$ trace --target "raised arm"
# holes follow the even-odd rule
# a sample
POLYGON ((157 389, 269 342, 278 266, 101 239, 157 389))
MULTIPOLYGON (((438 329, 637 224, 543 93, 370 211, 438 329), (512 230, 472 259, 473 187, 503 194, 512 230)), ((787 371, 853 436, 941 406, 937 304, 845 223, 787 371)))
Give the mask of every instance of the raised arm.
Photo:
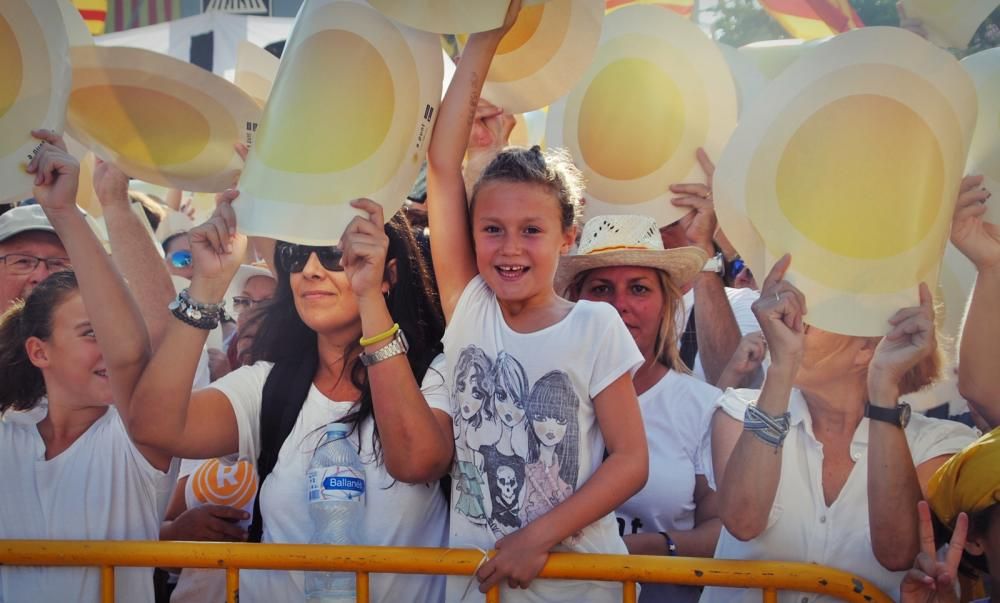
POLYGON ((440 106, 427 157, 428 216, 431 233, 431 247, 436 279, 446 320, 450 321, 452 313, 464 288, 478 273, 469 225, 468 208, 462 166, 483 84, 491 62, 501 39, 513 24, 520 9, 521 0, 512 0, 503 26, 498 29, 471 35, 446 94, 440 106))
MULTIPOLYGON (((757 405, 758 409, 773 418, 778 417, 787 411, 793 382, 802 360, 804 345, 804 328, 803 317, 806 311, 805 299, 802 293, 783 278, 791 262, 791 257, 786 255, 776 263, 764 281, 761 296, 754 304, 754 310, 771 351, 772 362, 768 369, 757 405)), ((755 538, 766 529, 768 519, 776 494, 781 470, 782 450, 763 441, 745 429, 740 435, 730 456, 719 489, 720 516, 725 527, 735 537, 744 541, 755 538)))
MULTIPOLYGON (((868 510, 873 552, 882 566, 894 571, 908 569, 919 551, 919 541, 917 537, 917 502, 922 499, 921 486, 904 431, 900 426, 881 421, 869 421, 868 472, 868 510)), ((868 395, 872 407, 896 408, 900 397, 899 383, 907 372, 936 349, 933 302, 929 287, 920 284, 920 306, 901 310, 890 320, 891 330, 877 346, 868 370, 868 395)))
POLYGON ((139 217, 132 210, 128 194, 128 176, 112 164, 99 161, 94 171, 94 187, 103 210, 112 252, 112 258, 126 280, 145 321, 153 350, 157 347, 171 317, 167 308, 175 293, 173 284, 153 241, 139 217))
POLYGON ((1000 312, 996 311, 1000 303, 1000 226, 983 221, 991 193, 982 187, 983 176, 974 176, 963 179, 952 225, 951 242, 976 265, 978 276, 963 328, 959 354, 959 391, 992 427, 1000 426, 1000 365, 995 352, 996 343, 1000 338, 1000 312))
MULTIPOLYGON (((130 429, 137 442, 169 450, 175 456, 186 458, 210 458, 224 456, 238 451, 239 445, 236 417, 226 396, 211 388, 191 394, 199 357, 209 331, 197 328, 171 316, 162 340, 142 374, 133 396, 130 429)), ((214 304, 221 301, 245 253, 247 238, 236 234, 236 220, 231 203, 239 193, 231 190, 219 195, 217 208, 211 219, 190 232, 195 274, 189 290, 191 299, 199 303, 214 304)))
MULTIPOLYGON (((741 335, 739 326, 726 293, 722 275, 714 272, 701 272, 694 280, 694 316, 699 354, 707 382, 714 385, 718 384, 724 370, 740 344, 741 335)), ((671 192, 679 196, 672 199, 673 206, 691 209, 689 213, 680 220, 689 244, 701 248, 710 259, 716 254, 713 239, 718 226, 712 195, 712 188, 715 166, 703 149, 698 149, 697 158, 706 176, 706 183, 676 184, 670 186, 671 192)))
MULTIPOLYGON (((130 403, 136 383, 150 356, 149 338, 139 310, 124 281, 75 203, 79 174, 79 163, 64 150, 56 146, 61 141, 56 134, 43 130, 32 133, 45 142, 27 168, 30 173, 35 174, 34 195, 44 210, 66 249, 74 268, 81 296, 104 359, 115 405, 127 426, 131 413, 130 403)), ((165 470, 170 462, 170 456, 157 447, 140 447, 141 451, 154 466, 165 470)))
MULTIPOLYGON (((450 467, 454 449, 452 418, 447 413, 429 408, 406 355, 397 355, 368 367, 367 371, 386 469, 394 478, 407 483, 424 483, 434 481, 444 476, 450 467)), ((352 202, 353 206, 368 213, 368 217, 355 217, 349 224, 340 240, 345 273, 358 300, 363 338, 369 338, 388 331, 395 324, 384 297, 389 285, 384 279, 389 240, 385 232, 382 207, 370 200, 362 199, 352 202)), ((389 344, 388 340, 365 347, 366 353, 372 353, 389 344)))

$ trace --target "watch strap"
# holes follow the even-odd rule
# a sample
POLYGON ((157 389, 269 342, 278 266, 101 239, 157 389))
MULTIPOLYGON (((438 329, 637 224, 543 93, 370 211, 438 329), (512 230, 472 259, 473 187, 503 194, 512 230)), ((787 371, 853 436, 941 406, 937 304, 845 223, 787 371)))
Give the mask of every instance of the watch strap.
POLYGON ((881 421, 901 427, 905 427, 903 418, 909 408, 904 404, 898 404, 897 406, 890 408, 875 406, 868 402, 865 408, 865 416, 871 420, 881 421))
POLYGON ((360 358, 363 365, 368 367, 393 357, 407 353, 409 346, 404 334, 401 330, 398 330, 388 344, 371 353, 361 353, 360 358))

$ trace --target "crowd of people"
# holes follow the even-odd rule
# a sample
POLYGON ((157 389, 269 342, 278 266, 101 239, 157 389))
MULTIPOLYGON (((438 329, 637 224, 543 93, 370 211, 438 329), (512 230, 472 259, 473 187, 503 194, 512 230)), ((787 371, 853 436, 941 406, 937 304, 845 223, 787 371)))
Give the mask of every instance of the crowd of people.
MULTIPOLYGON (((506 601, 620 601, 620 583, 537 579, 551 551, 798 561, 844 569, 906 603, 1000 598, 1000 370, 992 346, 1000 335, 1000 227, 983 221, 990 195, 976 175, 962 180, 950 240, 979 271, 958 349, 958 384, 976 424, 913 415, 901 398, 942 378, 932 289, 921 284, 919 306, 899 309, 880 338, 839 335, 810 326, 806 296, 784 277, 795 258, 785 255, 764 274, 753 274, 718 227, 712 201, 713 162, 699 150, 705 180, 670 187, 686 217, 662 228, 644 215, 607 215, 579 224, 585 190, 571 157, 563 151, 507 146, 511 115, 479 98, 482 78, 521 4, 514 1, 502 28, 471 35, 441 105, 427 156, 426 199, 390 217, 371 199, 351 203, 359 212, 332 247, 245 237, 237 223, 238 186, 219 195, 210 220, 155 241, 142 219, 165 220, 156 202, 140 198, 146 213, 132 211, 128 177, 112 164, 99 162, 92 176, 107 228, 109 254, 75 202, 81 168, 56 132, 35 130, 41 146, 27 168, 34 177, 34 200, 0 214, 0 448, 0 539, 163 540, 308 543, 313 533, 305 476, 327 424, 345 423, 365 469, 365 512, 359 544, 496 550, 471 576, 371 575, 372 601, 473 601, 498 584, 506 601), (233 485, 229 494, 210 491, 212 483, 233 485)), ((99 570, 1 566, 0 603, 98 600, 99 570)), ((222 601, 225 577, 216 570, 117 570, 118 601, 222 601)), ((303 601, 303 571, 242 571, 241 601, 303 601)), ((750 601, 758 590, 642 584, 641 601, 750 601)), ((807 593, 781 593, 781 601, 827 599, 807 593)))

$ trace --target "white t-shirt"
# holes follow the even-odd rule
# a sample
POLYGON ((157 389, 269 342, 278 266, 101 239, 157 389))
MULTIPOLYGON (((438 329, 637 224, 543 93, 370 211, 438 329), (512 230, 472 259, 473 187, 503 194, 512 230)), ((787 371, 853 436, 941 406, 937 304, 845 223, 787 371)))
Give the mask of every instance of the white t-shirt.
MULTIPOLYGON (((642 490, 623 504, 616 512, 620 533, 653 533, 692 530, 695 526, 695 480, 697 475, 704 476, 713 490, 715 486, 712 468, 711 445, 711 420, 723 392, 689 375, 670 370, 655 386, 638 396, 649 449, 649 479, 642 490)), ((651 583, 642 585, 640 602, 668 601, 681 603, 697 601, 700 594, 699 588, 651 583)))
MULTIPOLYGON (((438 547, 445 545, 447 533, 447 505, 438 484, 408 484, 397 481, 388 474, 383 463, 376 463, 373 446, 373 419, 368 419, 350 437, 354 444, 361 443, 361 459, 365 467, 366 505, 361 544, 369 545, 438 547)), ((308 486, 306 476, 312 455, 324 433, 324 427, 346 415, 354 403, 331 401, 313 385, 291 432, 280 449, 276 465, 261 487, 259 502, 264 520, 262 543, 309 543, 313 528, 308 509, 308 486)), ((229 399, 235 412, 239 433, 239 457, 257 460, 260 450, 260 417, 263 387, 273 364, 259 362, 230 373, 211 384, 229 399)), ((241 571, 240 600, 245 603, 304 600, 304 573, 300 571, 241 571)), ((420 602, 441 601, 445 580, 437 576, 382 574, 371 574, 372 602, 407 601, 420 602)), ((443 356, 439 356, 428 372, 423 385, 427 391, 442 387, 443 356)))
MULTIPOLYGON (((851 444, 851 453, 855 464, 836 500, 829 508, 825 502, 822 484, 822 446, 814 436, 807 404, 800 391, 793 389, 789 405, 791 427, 783 446, 780 480, 766 529, 758 537, 746 542, 738 541, 723 528, 715 554, 718 559, 762 559, 805 562, 834 567, 866 578, 895 600, 899 599, 899 586, 905 572, 892 572, 880 565, 873 553, 868 514, 867 459, 869 420, 862 418, 851 444)), ((956 422, 932 419, 914 413, 905 431, 914 464, 918 465, 936 457, 957 452, 976 439, 973 430, 956 422)), ((760 590, 705 588, 700 603, 755 603, 761 599, 760 590)), ((759 390, 731 390, 722 397, 721 404, 726 413, 741 421, 747 404, 759 398, 759 390)), ((835 598, 799 592, 778 591, 781 603, 831 603, 835 598)))
MULTIPOLYGON (((67 449, 53 459, 45 460, 45 446, 36 424, 45 417, 43 412, 6 412, 0 422, 0 472, 4 485, 0 490, 0 539, 137 540, 158 540, 161 520, 176 480, 177 461, 165 473, 152 466, 133 444, 116 409, 112 406, 67 449)), ((99 598, 100 571, 96 568, 64 568, 0 566, 0 603, 33 603, 41 601, 67 601, 96 602, 99 598)), ((153 602, 152 568, 120 568, 115 571, 117 601, 130 603, 153 602)))
MULTIPOLYGON (((761 330, 760 326, 752 310, 752 305, 759 297, 759 291, 747 288, 735 288, 725 287, 725 292, 741 335, 745 336, 749 333, 761 330)), ((695 299, 694 289, 690 289, 683 297, 683 314, 676 322, 678 326, 678 335, 683 334, 687 326, 687 322, 693 314, 695 299)), ((701 360, 700 350, 695 358, 692 374, 703 382, 706 378, 701 360)), ((682 343, 678 337, 678 346, 682 343)))
MULTIPOLYGON (((618 378, 637 369, 643 360, 632 338, 612 305, 581 301, 559 323, 532 333, 517 333, 507 326, 495 295, 481 277, 475 277, 464 290, 443 339, 448 364, 448 378, 455 420, 456 458, 452 473, 450 547, 491 549, 498 540, 546 513, 577 490, 600 465, 605 449, 592 400, 618 378)), ((502 590, 503 601, 621 601, 621 584, 535 580, 529 590, 502 590)), ((556 549, 575 552, 628 554, 611 512, 564 542, 556 549)), ((447 601, 461 601, 469 584, 469 577, 449 577, 447 601)), ((464 602, 484 600, 474 584, 464 602)))

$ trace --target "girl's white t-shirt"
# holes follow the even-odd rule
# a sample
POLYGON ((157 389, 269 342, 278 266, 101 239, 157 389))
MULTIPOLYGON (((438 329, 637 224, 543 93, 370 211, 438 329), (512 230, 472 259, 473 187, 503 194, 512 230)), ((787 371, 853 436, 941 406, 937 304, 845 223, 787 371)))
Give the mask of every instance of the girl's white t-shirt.
MULTIPOLYGON (((409 484, 397 481, 388 474, 383 463, 376 462, 373 445, 374 421, 370 418, 349 436, 355 445, 361 443, 361 460, 365 467, 366 505, 361 544, 391 546, 440 547, 445 545, 447 533, 447 506, 439 484, 409 484)), ((259 501, 263 518, 263 543, 309 543, 314 528, 308 510, 308 486, 306 476, 312 455, 325 431, 324 427, 343 418, 355 403, 330 401, 313 384, 292 430, 280 449, 276 465, 261 487, 259 501)), ((259 362, 237 370, 210 384, 230 400, 236 417, 239 433, 239 457, 257 460, 260 450, 260 416, 264 384, 273 363, 259 362)), ((304 571, 241 571, 240 599, 244 603, 304 600, 304 571)), ((445 581, 439 576, 384 574, 372 574, 370 578, 373 602, 412 601, 416 603, 441 601, 445 581)), ((442 387, 443 356, 438 356, 424 380, 424 390, 430 392, 442 387)))
MULTIPOLYGON (((622 534, 686 531, 695 528, 695 505, 694 494, 696 476, 705 476, 710 487, 715 488, 711 454, 711 421, 722 394, 720 390, 694 377, 671 370, 658 383, 638 397, 649 450, 649 477, 643 489, 616 510, 619 530, 622 534)), ((682 603, 697 601, 701 592, 699 588, 653 583, 643 583, 640 602, 667 601, 682 603)))
MULTIPOLYGON (((578 302, 564 319, 549 327, 532 333, 517 333, 507 326, 495 295, 479 275, 464 290, 443 338, 455 426, 456 456, 453 464, 449 543, 450 547, 493 549, 497 540, 543 515, 575 492, 600 465, 605 450, 592 399, 622 375, 634 372, 644 360, 616 310, 606 303, 578 302)), ((527 590, 501 588, 503 601, 557 602, 562 601, 621 601, 621 583, 535 580, 527 590)), ((612 511, 559 545, 556 550, 589 553, 627 554, 612 511)), ((453 576, 448 579, 447 601, 483 601, 483 596, 467 577, 453 576)))
MULTIPOLYGON (((153 467, 133 444, 116 409, 112 406, 67 449, 51 460, 45 460, 45 445, 36 426, 46 415, 41 412, 6 412, 0 421, 0 474, 5 485, 0 488, 0 539, 119 540, 158 540, 161 520, 175 484, 178 463, 174 461, 165 473, 153 467)), ((99 598, 100 572, 98 568, 65 568, 0 566, 0 603, 33 603, 41 601, 67 601, 96 602, 99 598)), ((116 600, 129 603, 153 603, 152 568, 118 568, 115 572, 116 600)))

